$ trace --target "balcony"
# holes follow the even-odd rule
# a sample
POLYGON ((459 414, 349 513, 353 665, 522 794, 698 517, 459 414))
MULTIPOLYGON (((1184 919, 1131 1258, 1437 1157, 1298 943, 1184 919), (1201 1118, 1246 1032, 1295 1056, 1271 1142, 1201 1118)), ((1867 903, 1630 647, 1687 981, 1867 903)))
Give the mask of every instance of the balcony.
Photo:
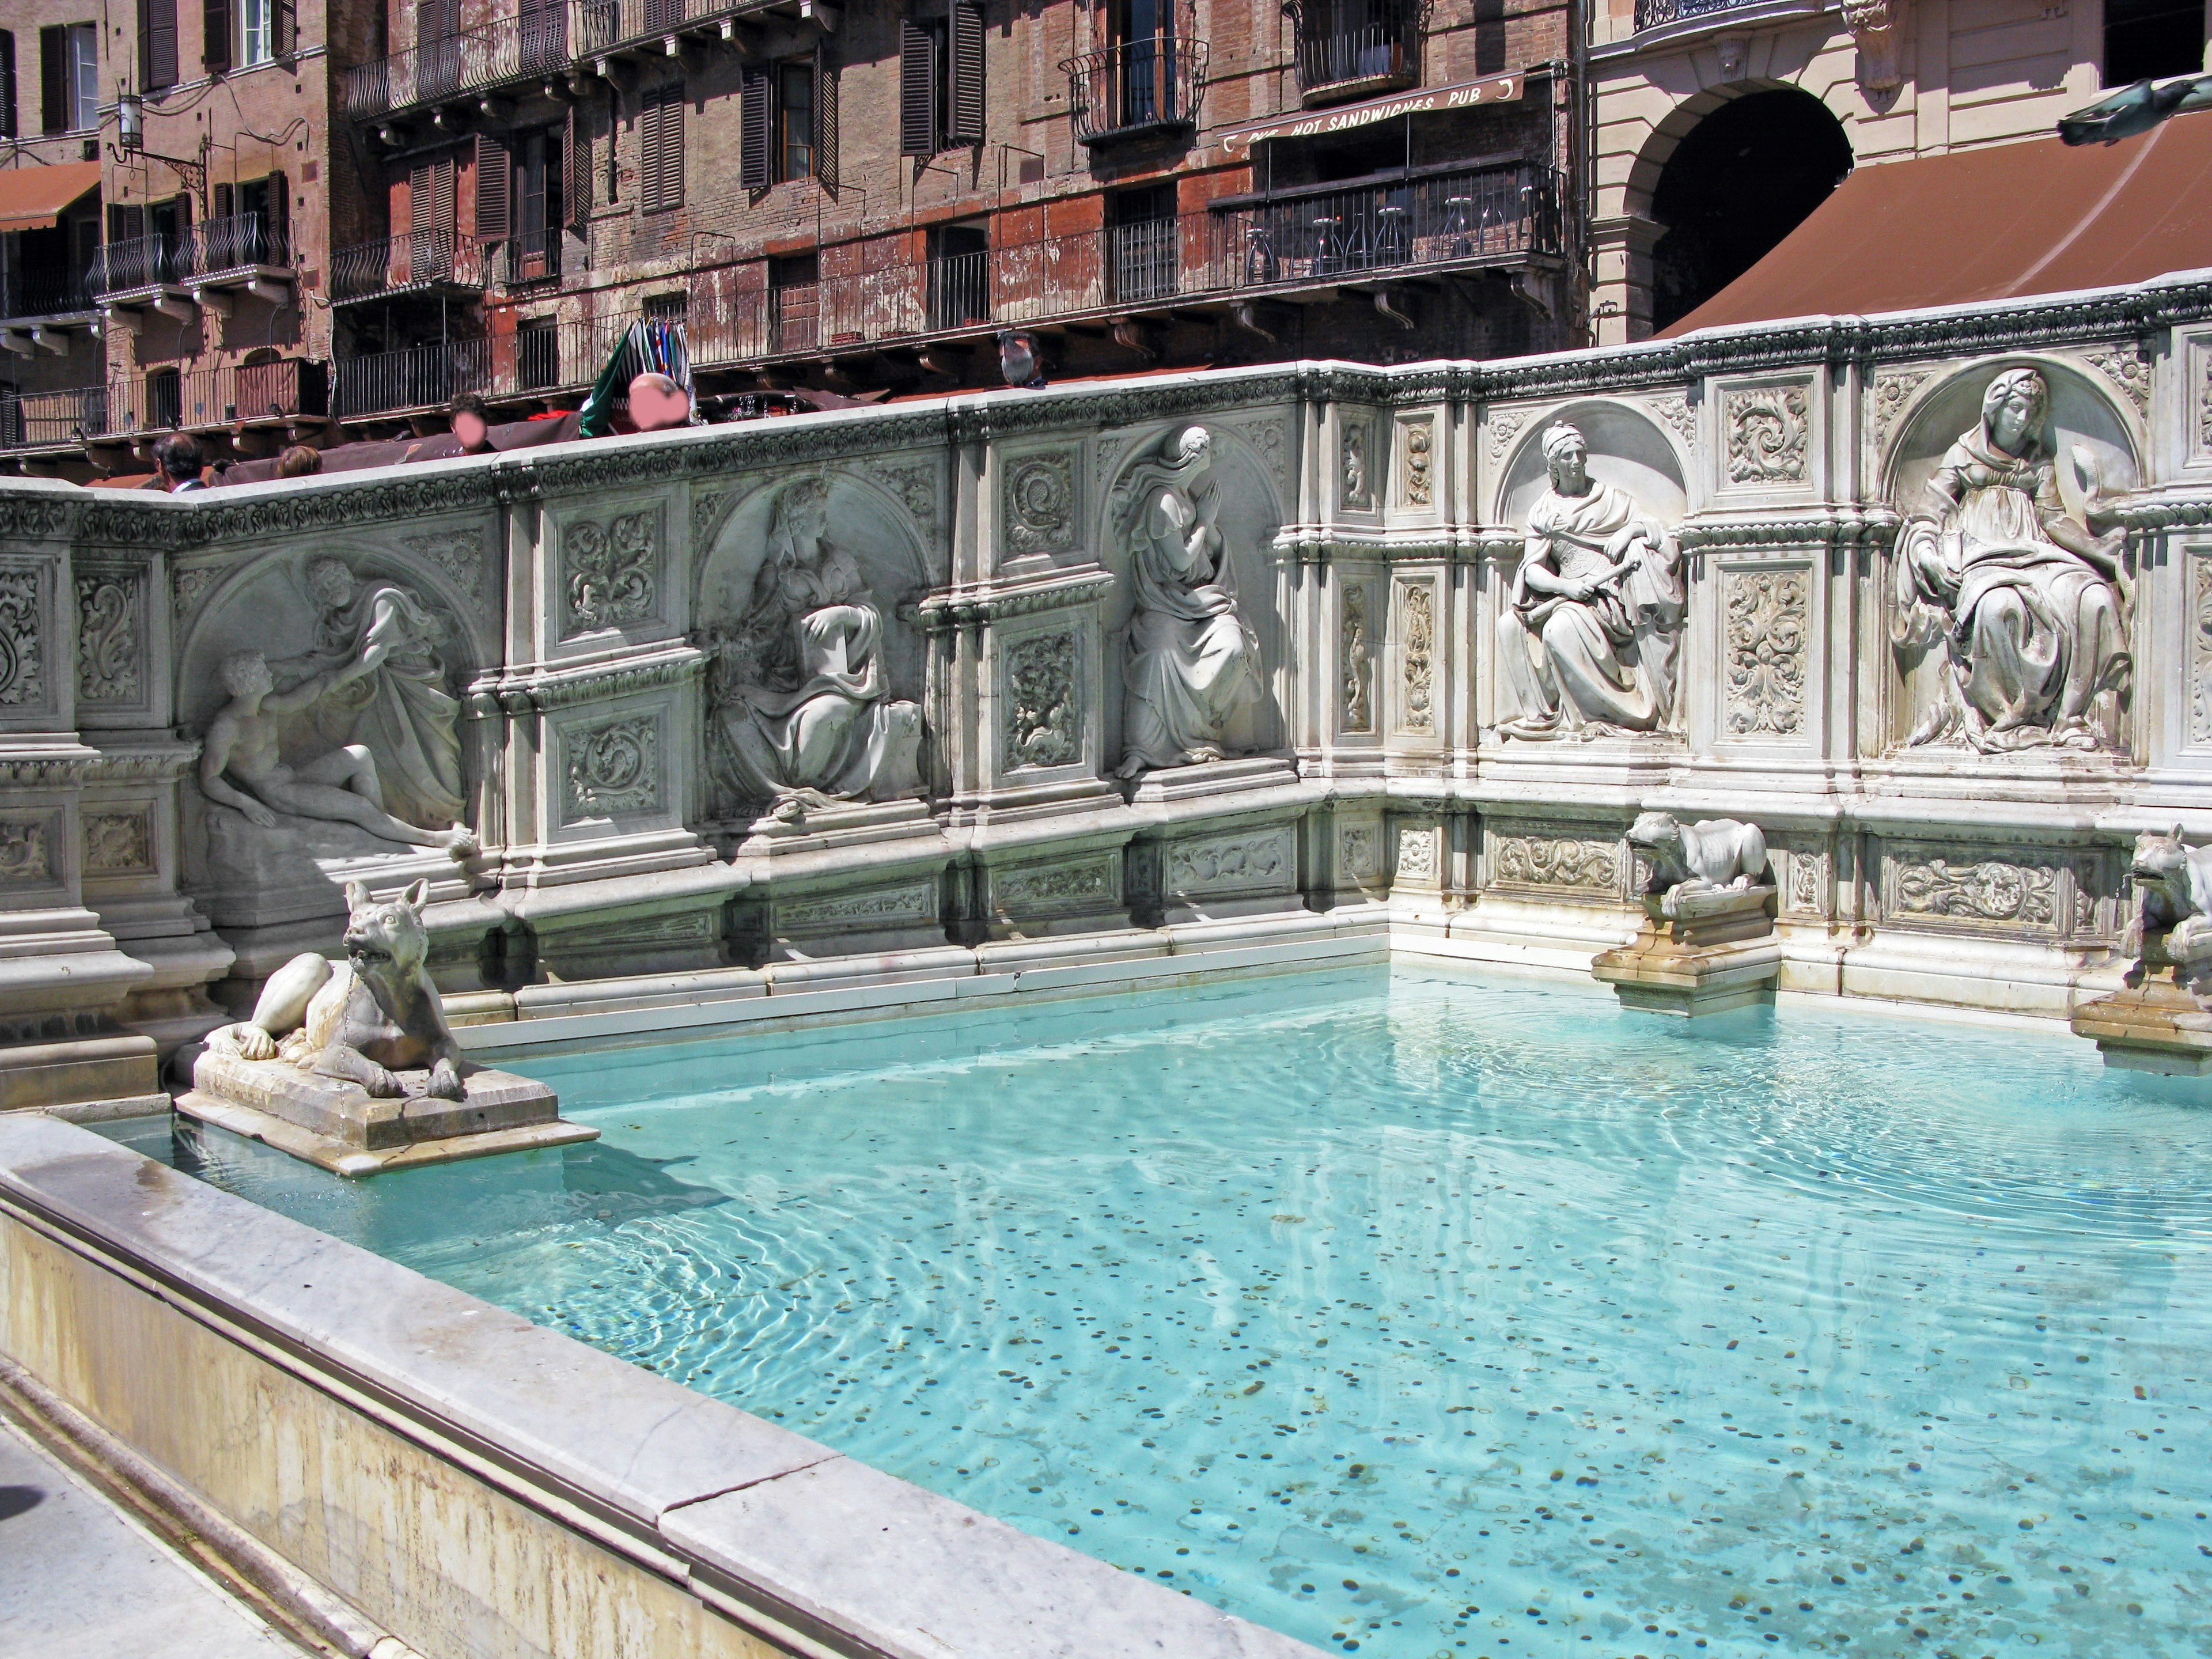
POLYGON ((325 404, 324 374, 319 365, 296 358, 188 371, 157 370, 116 380, 105 392, 104 435, 112 436, 186 428, 234 428, 261 423, 282 423, 300 416, 322 415, 325 404))
POLYGON ((487 285, 488 249, 475 239, 442 231, 423 231, 357 244, 336 251, 331 261, 330 296, 333 306, 419 294, 453 293, 480 294, 487 285))
POLYGON ((1202 42, 1168 36, 1128 42, 1061 62, 1060 67, 1068 76, 1074 136, 1085 145, 1098 146, 1197 127, 1206 75, 1208 49, 1202 42))
POLYGON ((107 425, 107 389, 101 386, 0 397, 0 453, 68 448, 106 433, 107 425))
POLYGON ((89 282, 89 273, 46 269, 15 269, 0 276, 0 319, 30 319, 84 314, 94 309, 94 291, 89 282))
POLYGON ((231 313, 236 291, 246 291, 274 305, 288 300, 291 278, 289 246, 283 228, 251 213, 212 219, 180 234, 158 233, 109 241, 100 252, 84 282, 102 311, 153 310, 187 321, 196 307, 224 317, 231 313))
POLYGON ((516 332, 469 339, 441 341, 340 360, 335 364, 331 412, 343 420, 443 407, 459 393, 472 392, 493 401, 527 399, 542 394, 586 390, 593 383, 617 343, 637 318, 625 314, 582 321, 526 320, 516 332))
POLYGON ((1419 81, 1422 9, 1418 0, 1307 0, 1297 10, 1295 58, 1302 101, 1310 106, 1368 96, 1415 85, 1419 81))
POLYGON ((1686 21, 1756 3, 1756 0, 1635 0, 1635 27, 1638 33, 1680 21, 1686 21))

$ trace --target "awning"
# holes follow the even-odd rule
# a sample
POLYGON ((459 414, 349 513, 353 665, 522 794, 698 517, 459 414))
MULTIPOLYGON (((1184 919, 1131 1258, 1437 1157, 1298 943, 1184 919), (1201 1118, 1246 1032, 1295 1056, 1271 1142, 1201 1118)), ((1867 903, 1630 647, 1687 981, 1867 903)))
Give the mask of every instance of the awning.
POLYGON ((101 165, 97 161, 72 162, 44 167, 23 167, 0 172, 0 231, 19 231, 53 227, 64 210, 100 185, 101 165))
POLYGON ((2148 132, 2106 146, 2069 147, 2056 137, 1859 167, 1808 218, 1747 272, 1661 334, 1671 338, 1697 329, 1821 315, 1869 314, 2131 284, 2175 271, 2212 267, 2212 111, 2173 117, 2148 132))
POLYGON ((1477 105, 1517 101, 1523 94, 1524 76, 1515 73, 1319 111, 1307 115, 1278 119, 1222 132, 1218 140, 1225 149, 1236 153, 1257 142, 1278 138, 1322 136, 1407 115, 1458 109, 1477 105))

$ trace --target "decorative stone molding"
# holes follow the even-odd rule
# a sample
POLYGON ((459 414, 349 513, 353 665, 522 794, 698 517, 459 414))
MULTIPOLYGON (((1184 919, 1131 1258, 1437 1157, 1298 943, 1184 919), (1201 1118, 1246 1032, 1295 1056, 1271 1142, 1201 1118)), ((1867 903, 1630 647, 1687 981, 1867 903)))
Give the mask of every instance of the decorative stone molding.
POLYGON ((88 875, 127 875, 149 872, 154 867, 149 812, 140 809, 84 813, 82 821, 84 849, 83 868, 88 875))
POLYGON ((1491 412, 1486 423, 1489 455, 1493 461, 1502 460, 1508 449, 1531 417, 1532 411, 1516 410, 1491 412))
POLYGON ((1401 696, 1398 730, 1413 735, 1433 735, 1436 730, 1434 686, 1436 631, 1436 586, 1431 581, 1410 581, 1398 584, 1399 635, 1401 641, 1401 696))
POLYGON ((876 462, 866 467, 866 471, 896 498, 927 537, 937 534, 939 518, 938 465, 928 462, 897 463, 876 462))
POLYGON ((451 579, 462 592, 474 594, 484 581, 488 566, 483 556, 483 537, 480 530, 463 529, 402 537, 399 544, 451 579))
POLYGON ((1076 537, 1075 457, 1069 451, 1052 451, 1011 459, 1006 464, 1001 501, 1006 548, 1018 556, 1061 551, 1073 544, 1076 537))
POLYGON ((1285 482, 1288 473, 1284 422, 1279 416, 1270 415, 1258 418, 1227 422, 1224 428, 1249 443, 1256 453, 1270 477, 1279 488, 1285 482))
POLYGON ((776 918, 779 925, 794 929, 865 922, 887 926, 934 922, 939 917, 939 891, 934 880, 777 905, 776 918))
POLYGON ((1787 852, 1787 879, 1783 907, 1786 913, 1824 918, 1828 913, 1832 884, 1828 872, 1828 854, 1824 851, 1800 849, 1787 852))
POLYGON ((2093 855, 1989 856, 1980 849, 1899 841, 1884 848, 1884 915, 1893 923, 1911 927, 2056 939, 2077 937, 2093 931, 2095 919, 2096 860, 2093 855))
POLYGON ((172 597, 173 612, 178 623, 186 622, 198 608, 204 598, 223 573, 218 567, 203 567, 195 568, 174 570, 172 580, 172 597))
POLYGON ((1431 416, 1402 417, 1398 421, 1400 453, 1403 458, 1402 496, 1405 506, 1426 508, 1434 504, 1435 422, 1431 416))
POLYGON ((1869 94, 1893 94, 1904 83, 1898 32, 1901 12, 1908 0, 1843 0, 1844 17, 1857 50, 1857 82, 1869 94))
POLYGON ((662 804, 659 722, 650 715, 629 717, 568 728, 562 736, 567 761, 568 820, 658 810, 662 804))
POLYGON ((1685 522, 1675 533, 1685 550, 1718 550, 1778 547, 1810 548, 1863 544, 1884 548, 1894 541, 1902 523, 1899 514, 1878 506, 1867 508, 1838 507, 1809 516, 1741 518, 1685 522))
POLYGON ((2140 416, 2148 416, 2152 388, 2152 365, 2140 346, 2133 341, 2084 353, 2085 360, 2098 369, 2104 377, 2123 392, 2140 416))
POLYGON ((1005 653, 1003 751, 1009 769, 1060 767, 1080 761, 1082 750, 1080 703, 1077 679, 1079 643, 1073 630, 1032 635, 1011 644, 1005 653))
POLYGON ((0 817, 0 886, 35 886, 52 884, 58 877, 53 860, 52 838, 58 815, 50 814, 38 817, 0 817))
POLYGON ((1175 842, 1168 848, 1166 881, 1172 890, 1186 894, 1224 893, 1255 889, 1271 890, 1287 885, 1295 872, 1294 830, 1285 825, 1263 833, 1228 838, 1175 842))
POLYGON ((1346 734, 1367 734, 1374 730, 1373 701, 1374 643, 1369 618, 1370 589, 1364 582, 1352 581, 1344 586, 1340 599, 1339 730, 1346 734))
POLYGON ((1620 885, 1620 846, 1617 841, 1533 834, 1508 834, 1497 836, 1492 850, 1492 886, 1580 894, 1618 894, 1620 885))
POLYGON ((1731 483, 1753 486, 1803 483, 1807 477, 1811 420, 1808 392, 1803 386, 1767 386, 1729 390, 1723 398, 1727 477, 1731 483))
POLYGON ((487 675, 468 688, 469 711, 479 718, 496 712, 516 715, 549 713, 587 703, 606 702, 647 692, 668 690, 702 676, 707 659, 698 651, 684 646, 649 657, 574 670, 549 670, 518 678, 487 675))
POLYGON ((1903 410, 1918 388, 1931 376, 1934 369, 1923 367, 1911 367, 1881 371, 1875 377, 1871 395, 1874 441, 1877 454, 1886 451, 1892 434, 1903 410))
POLYGON ((142 602, 145 583, 143 571, 135 567, 80 567, 76 575, 78 623, 78 696, 84 702, 134 704, 143 699, 144 682, 141 666, 144 646, 142 602))
POLYGON ((27 542, 51 540, 61 537, 70 528, 71 503, 37 495, 13 495, 0 500, 0 540, 27 542))
POLYGON ((1119 849, 1112 849, 1079 861, 1025 865, 991 875, 991 890, 994 902, 1001 908, 1039 910, 1101 902, 1119 903, 1123 859, 1119 849))
POLYGON ((656 617, 659 605, 658 509, 649 509, 611 518, 602 524, 578 519, 562 528, 562 583, 567 611, 562 637, 622 627, 656 617))
POLYGON ((1675 436, 1686 452, 1694 450, 1696 442, 1697 411, 1686 395, 1651 397, 1644 400, 1644 408, 1675 436))
POLYGON ((595 923, 589 931, 588 944, 594 949, 617 946, 703 942, 719 939, 721 931, 719 913, 711 909, 692 910, 614 923, 595 923))
POLYGON ((2188 741, 2193 746, 2212 746, 2212 548, 2198 547, 2190 550, 2187 566, 2190 583, 2189 637, 2190 705, 2188 741))
POLYGON ((1034 581, 942 590, 929 594, 914 607, 914 619, 927 630, 934 631, 951 627, 974 626, 1075 607, 1103 598, 1114 589, 1116 581, 1110 573, 1093 569, 1034 581))
POLYGON ((41 573, 34 568, 0 568, 0 708, 43 704, 46 696, 43 630, 43 582, 41 573))
POLYGON ((1804 570, 1729 570, 1722 573, 1722 605, 1726 635, 1724 728, 1729 737, 1739 740, 1796 738, 1805 725, 1805 686, 1809 642, 1808 573, 1804 570))

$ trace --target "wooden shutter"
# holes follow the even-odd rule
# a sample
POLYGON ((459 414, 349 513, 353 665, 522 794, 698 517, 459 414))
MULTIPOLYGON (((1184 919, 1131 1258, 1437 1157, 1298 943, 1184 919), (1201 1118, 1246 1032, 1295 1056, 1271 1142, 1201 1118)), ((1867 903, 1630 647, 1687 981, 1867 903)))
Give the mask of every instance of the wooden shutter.
POLYGON ((232 0, 203 0, 203 67, 210 74, 222 74, 232 66, 232 0))
POLYGON ((214 217, 219 219, 233 217, 235 212, 235 187, 229 184, 217 184, 212 187, 214 217))
POLYGON ((13 138, 19 136, 15 35, 12 31, 0 30, 0 137, 13 138))
POLYGON ((417 237, 435 238, 449 249, 457 228, 454 161, 451 156, 416 163, 410 173, 410 228, 417 237))
POLYGON ((654 94, 641 109, 639 125, 641 144, 640 184, 641 211, 654 212, 676 208, 682 204, 684 148, 683 128, 684 97, 680 84, 654 94))
POLYGON ((156 92, 174 85, 178 79, 178 52, 175 0, 138 0, 139 53, 142 90, 156 92))
POLYGON ((475 235, 481 240, 502 240, 510 235, 513 216, 511 209, 512 170, 507 148, 502 137, 480 132, 475 138, 475 235))
POLYGON ((573 103, 568 108, 566 119, 565 165, 562 176, 565 198, 563 217, 580 236, 587 231, 591 204, 591 152, 588 119, 583 106, 573 103))
POLYGON ((146 234, 145 210, 143 204, 112 204, 108 210, 108 234, 111 244, 134 240, 146 234))
POLYGON ((981 143, 984 139, 984 29, 982 7, 970 0, 955 0, 950 9, 950 60, 948 72, 948 116, 946 138, 952 147, 981 143))
POLYGON ((835 67, 828 64, 821 45, 816 46, 815 76, 815 161, 817 181, 834 196, 840 188, 838 81, 835 67))
MULTIPOLYGON (((271 48, 274 56, 280 58, 289 57, 296 51, 297 43, 296 0, 274 0, 272 9, 273 40, 271 48)), ((379 8, 380 21, 382 9, 379 8)))
POLYGON ((288 264, 289 258, 289 232, 290 204, 288 179, 283 173, 270 173, 266 181, 266 219, 263 228, 263 263, 288 264))
POLYGON ((749 191, 766 190, 771 184, 772 106, 770 71, 764 66, 748 64, 744 67, 741 82, 741 186, 749 191))
POLYGON ((937 152, 939 122, 938 102, 937 36, 935 30, 902 18, 900 24, 900 154, 911 156, 931 156, 937 152))
POLYGON ((67 30, 64 27, 52 26, 40 29, 41 131, 56 134, 68 129, 69 88, 66 65, 67 30))

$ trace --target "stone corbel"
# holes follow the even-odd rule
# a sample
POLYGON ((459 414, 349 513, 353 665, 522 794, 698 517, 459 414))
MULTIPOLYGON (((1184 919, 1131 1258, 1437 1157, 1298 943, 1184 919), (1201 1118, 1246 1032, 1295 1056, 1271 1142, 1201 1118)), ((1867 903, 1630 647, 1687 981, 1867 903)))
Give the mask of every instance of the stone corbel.
POLYGON ((210 289, 196 289, 191 291, 192 301, 203 311, 216 318, 228 319, 234 313, 235 299, 228 293, 210 289))
POLYGON ((825 33, 835 33, 842 23, 842 9, 840 5, 827 3, 825 0, 799 0, 799 15, 802 21, 812 22, 825 33))
POLYGON ((35 355, 37 348, 32 333, 15 330, 0 331, 0 349, 24 357, 30 357, 35 355))
POLYGON ((197 308, 191 299, 172 294, 166 294, 152 301, 152 310, 180 322, 189 322, 194 319, 197 308))
POLYGON ((1867 92, 1893 93, 1903 84, 1902 51, 1899 33, 1908 0, 1844 0, 1844 16, 1857 50, 1857 82, 1867 92))

